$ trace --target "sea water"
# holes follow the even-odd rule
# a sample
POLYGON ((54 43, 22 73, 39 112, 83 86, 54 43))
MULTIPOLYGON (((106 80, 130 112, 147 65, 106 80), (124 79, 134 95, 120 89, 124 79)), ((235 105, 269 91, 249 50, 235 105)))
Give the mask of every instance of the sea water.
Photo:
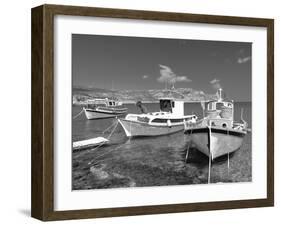
MULTIPOLYGON (((84 114, 72 120, 72 135, 73 141, 77 141, 102 136, 106 138, 109 137, 110 143, 100 147, 73 152, 72 157, 72 187, 74 190, 87 189, 99 189, 123 187, 134 187, 149 186, 199 184, 203 184, 208 182, 208 158, 193 148, 189 147, 189 141, 188 136, 184 135, 182 131, 174 134, 164 136, 129 139, 126 136, 122 128, 115 119, 87 120, 84 114), (190 149, 187 162, 185 160, 187 147, 190 149)), ((220 157, 212 163, 211 174, 211 183, 224 182, 248 182, 252 180, 251 132, 245 136, 242 147, 237 151, 230 155, 230 166, 228 170, 227 156, 220 157)), ((251 126, 251 102, 236 102, 234 106, 235 115, 234 116, 236 121, 241 120, 241 111, 243 107, 243 118, 251 126)), ((196 114, 200 119, 203 115, 200 103, 185 103, 184 109, 186 114, 196 114)), ((149 112, 159 110, 159 104, 155 103, 148 103, 144 104, 149 112)), ((129 113, 139 113, 138 108, 133 104, 125 104, 129 113)), ((74 105, 72 113, 73 117, 79 113, 82 108, 74 105)))

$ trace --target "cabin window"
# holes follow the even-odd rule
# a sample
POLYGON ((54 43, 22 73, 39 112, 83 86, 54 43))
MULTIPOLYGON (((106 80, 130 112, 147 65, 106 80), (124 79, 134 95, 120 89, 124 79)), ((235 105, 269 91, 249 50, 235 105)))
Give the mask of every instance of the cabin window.
POLYGON ((208 110, 214 110, 214 104, 213 103, 209 103, 208 106, 208 110))
POLYGON ((96 105, 94 104, 87 104, 87 108, 92 108, 92 109, 96 108, 96 105))
POLYGON ((167 123, 167 119, 156 118, 151 121, 151 122, 158 123, 167 123))
POLYGON ((172 104, 171 102, 173 101, 169 100, 160 100, 160 110, 166 112, 172 112, 172 104))
POLYGON ((175 106, 175 102, 173 100, 172 102, 172 108, 176 107, 175 106))
POLYGON ((216 109, 219 110, 220 110, 224 107, 224 103, 217 103, 216 105, 216 109))

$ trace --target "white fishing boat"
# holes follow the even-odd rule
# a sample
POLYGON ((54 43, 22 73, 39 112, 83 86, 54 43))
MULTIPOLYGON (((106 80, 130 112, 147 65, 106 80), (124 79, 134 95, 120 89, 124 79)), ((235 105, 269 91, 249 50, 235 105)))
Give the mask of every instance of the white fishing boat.
POLYGON ((112 99, 105 98, 103 99, 96 99, 90 100, 87 102, 87 106, 82 109, 84 110, 86 117, 90 120, 97 119, 112 118, 126 114, 128 108, 124 108, 122 102, 117 101, 112 99))
POLYGON ((203 118, 195 123, 191 123, 189 122, 185 123, 185 134, 189 135, 191 141, 199 151, 212 158, 212 160, 223 155, 228 154, 237 150, 241 147, 244 137, 248 132, 247 123, 243 118, 243 113, 241 113, 241 122, 234 122, 234 105, 233 101, 224 100, 222 97, 222 89, 219 89, 217 94, 219 99, 207 102, 207 107, 205 110, 205 103, 202 103, 203 110, 204 114, 203 118))
POLYGON ((156 112, 150 112, 148 113, 144 111, 140 114, 128 114, 124 119, 120 118, 118 120, 125 132, 127 137, 152 136, 158 136, 170 134, 181 131, 183 131, 184 127, 184 122, 193 122, 195 123, 197 119, 197 115, 184 115, 184 102, 181 100, 176 100, 172 98, 164 98, 160 100, 160 111, 156 112))

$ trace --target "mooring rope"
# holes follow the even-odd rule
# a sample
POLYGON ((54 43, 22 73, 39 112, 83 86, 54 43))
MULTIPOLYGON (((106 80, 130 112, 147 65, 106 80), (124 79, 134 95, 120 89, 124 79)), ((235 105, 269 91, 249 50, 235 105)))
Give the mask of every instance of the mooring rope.
MULTIPOLYGON (((189 151, 191 143, 191 138, 188 144, 187 150, 185 158, 185 162, 187 163, 187 160, 189 155, 189 151)), ((193 131, 191 128, 190 136, 191 136, 193 131)))
POLYGON ((79 157, 83 155, 88 154, 88 153, 93 151, 97 149, 106 143, 106 141, 101 142, 98 146, 97 145, 94 149, 90 149, 75 156, 78 157, 79 157))
MULTIPOLYGON (((227 164, 228 170, 227 168, 228 179, 229 177, 229 169, 230 165, 229 152, 228 153, 228 157, 227 161, 228 159, 227 164)), ((227 135, 229 135, 229 130, 227 130, 227 135)))
MULTIPOLYGON (((94 151, 99 148, 107 142, 105 141, 99 144, 99 145, 92 149, 88 150, 87 151, 82 153, 78 155, 75 156, 78 157, 79 157, 90 152, 94 151)), ((110 138, 113 134, 118 125, 118 121, 114 122, 110 127, 112 127, 114 124, 115 126, 109 135, 106 139, 109 140, 110 138)))
MULTIPOLYGON (((107 131, 112 127, 115 125, 116 121, 114 122, 101 133, 103 134, 107 131)), ((117 123, 118 123, 118 122, 117 121, 117 123)))
POLYGON ((89 165, 93 163, 93 162, 97 160, 98 161, 93 164, 96 164, 100 162, 105 161, 105 159, 102 160, 98 160, 101 156, 102 157, 112 152, 117 150, 128 143, 128 141, 124 143, 115 148, 103 153, 103 154, 100 155, 96 157, 87 164, 89 165))
POLYGON ((112 135, 117 127, 118 125, 118 121, 114 122, 116 123, 113 129, 107 138, 108 141, 112 135))
POLYGON ((212 160, 212 155, 210 151, 209 155, 209 159, 208 174, 208 184, 212 183, 211 182, 211 166, 212 162, 211 158, 212 160))
POLYGON ((82 109, 78 114, 73 117, 73 119, 75 119, 83 113, 84 109, 82 109))
POLYGON ((209 158, 208 173, 208 184, 212 183, 211 182, 211 170, 212 158, 211 147, 211 143, 210 145, 211 141, 211 126, 208 126, 209 132, 209 158))

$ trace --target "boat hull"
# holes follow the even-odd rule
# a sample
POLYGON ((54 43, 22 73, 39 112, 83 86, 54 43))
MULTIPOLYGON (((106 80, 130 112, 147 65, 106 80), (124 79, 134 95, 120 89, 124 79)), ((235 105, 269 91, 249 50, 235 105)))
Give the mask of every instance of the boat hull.
POLYGON ((150 125, 146 123, 137 122, 124 119, 118 119, 119 122, 123 128, 125 132, 127 137, 142 137, 159 136, 166 135, 178 132, 183 130, 184 129, 184 125, 183 124, 179 125, 167 126, 160 126, 150 125))
POLYGON ((212 159, 231 153, 239 149, 242 145, 245 134, 244 132, 217 128, 202 127, 204 128, 196 128, 190 129, 185 131, 185 133, 190 135, 192 142, 199 151, 208 156, 211 154, 212 159))
POLYGON ((85 109, 84 110, 85 114, 87 119, 90 120, 100 119, 113 118, 117 116, 120 116, 126 114, 124 113, 108 112, 103 112, 95 110, 85 109))
POLYGON ((80 141, 73 142, 73 151, 80 150, 92 147, 100 146, 108 143, 109 141, 109 140, 103 137, 98 137, 94 138, 80 141))

